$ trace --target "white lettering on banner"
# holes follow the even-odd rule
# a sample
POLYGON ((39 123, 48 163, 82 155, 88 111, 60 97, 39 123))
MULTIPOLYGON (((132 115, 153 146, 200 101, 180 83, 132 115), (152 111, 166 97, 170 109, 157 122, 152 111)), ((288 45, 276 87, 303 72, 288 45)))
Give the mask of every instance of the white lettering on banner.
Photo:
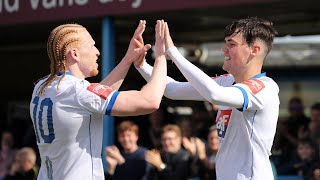
POLYGON ((4 10, 9 13, 17 12, 19 9, 19 0, 4 0, 0 0, 0 13, 1 13, 3 9, 2 9, 4 6, 4 10), (11 2, 13 1, 13 3, 11 2))
POLYGON ((56 2, 57 4, 56 0, 45 0, 41 1, 43 2, 43 7, 46 9, 51 9, 55 7, 56 7, 56 2))
POLYGON ((31 6, 33 10, 37 9, 39 4, 39 0, 30 0, 31 6))
MULTIPOLYGON (((66 6, 75 6, 73 5, 83 6, 87 5, 89 2, 89 0, 29 0, 32 11, 33 10, 37 10, 42 7, 43 8, 47 10, 66 6)), ((20 0, 0 0, 0 13, 4 12, 11 13, 18 12, 20 7, 19 8, 20 0)), ((117 2, 115 1, 126 3, 131 3, 131 7, 134 8, 138 8, 142 5, 142 0, 131 0, 131 2, 127 0, 96 0, 103 4, 117 2)), ((28 0, 24 0, 21 2, 26 3, 28 0)))
POLYGON ((99 0, 101 4, 102 3, 106 3, 114 1, 112 0, 99 0))
POLYGON ((142 0, 135 0, 132 4, 133 9, 134 8, 137 8, 141 6, 142 0))
MULTIPOLYGON (((86 5, 88 2, 88 0, 42 0, 42 4, 43 8, 48 9, 50 9, 59 7, 63 7, 65 5, 65 1, 67 1, 67 5, 69 6, 73 6, 73 4, 75 4, 81 6, 86 5)), ((38 9, 39 5, 39 0, 30 0, 32 9, 34 10, 38 9)))
MULTIPOLYGON (((131 5, 132 8, 137 8, 141 6, 142 2, 142 0, 133 0, 132 4, 131 5)), ((106 3, 113 2, 113 0, 99 0, 100 3, 106 3)), ((125 2, 128 0, 117 0, 121 2, 125 2)))
POLYGON ((88 0, 75 0, 76 4, 81 6, 84 5, 88 3, 88 0))

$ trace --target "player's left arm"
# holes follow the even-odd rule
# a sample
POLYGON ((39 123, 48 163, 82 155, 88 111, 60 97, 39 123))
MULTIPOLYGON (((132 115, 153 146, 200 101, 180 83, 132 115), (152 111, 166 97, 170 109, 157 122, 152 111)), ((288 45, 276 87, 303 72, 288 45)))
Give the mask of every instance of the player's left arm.
POLYGON ((279 104, 278 94, 279 92, 279 88, 275 82, 271 79, 267 77, 262 77, 264 78, 253 78, 234 85, 233 87, 238 88, 236 89, 242 90, 241 91, 243 95, 244 103, 243 107, 238 110, 244 111, 247 109, 258 110, 262 110, 267 103, 271 101, 275 105, 279 104))
MULTIPOLYGON (((188 100, 205 101, 205 100, 192 86, 189 82, 183 82, 177 81, 169 76, 167 76, 166 79, 166 86, 164 94, 164 96, 170 99, 175 100, 188 100)), ((135 67, 138 71, 147 82, 151 80, 150 79, 152 74, 153 67, 146 62, 145 61, 141 67, 135 67)))

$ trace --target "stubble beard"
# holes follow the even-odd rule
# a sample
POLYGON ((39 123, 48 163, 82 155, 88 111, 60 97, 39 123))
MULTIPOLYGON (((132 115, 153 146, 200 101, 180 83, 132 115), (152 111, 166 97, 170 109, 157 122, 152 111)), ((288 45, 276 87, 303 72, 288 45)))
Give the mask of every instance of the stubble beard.
POLYGON ((93 69, 95 70, 92 70, 90 74, 91 76, 92 77, 98 75, 99 71, 98 69, 93 69))

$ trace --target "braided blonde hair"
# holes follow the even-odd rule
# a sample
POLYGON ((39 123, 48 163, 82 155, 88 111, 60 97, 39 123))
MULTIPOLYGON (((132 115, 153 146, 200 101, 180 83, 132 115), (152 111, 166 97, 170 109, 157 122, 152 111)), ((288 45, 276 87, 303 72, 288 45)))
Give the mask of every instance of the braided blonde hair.
POLYGON ((79 32, 82 32, 87 29, 78 24, 64 24, 55 28, 51 33, 48 39, 47 44, 47 53, 51 63, 50 65, 50 69, 51 73, 47 76, 38 80, 38 81, 48 77, 43 83, 40 87, 39 95, 45 94, 44 93, 44 89, 54 81, 57 77, 60 72, 64 72, 61 78, 58 83, 59 86, 60 81, 65 77, 66 71, 66 56, 68 48, 72 45, 74 46, 78 46, 79 45, 80 37, 79 32))

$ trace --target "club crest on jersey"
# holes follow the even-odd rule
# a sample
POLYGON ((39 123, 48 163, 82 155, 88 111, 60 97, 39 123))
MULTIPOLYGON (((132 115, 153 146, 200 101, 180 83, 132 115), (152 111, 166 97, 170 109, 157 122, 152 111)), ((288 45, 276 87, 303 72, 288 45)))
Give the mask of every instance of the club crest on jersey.
POLYGON ((226 110, 220 110, 220 113, 216 120, 216 125, 218 133, 218 136, 224 138, 226 132, 228 127, 229 122, 232 112, 232 110, 230 109, 226 110))
POLYGON ((252 92, 253 94, 257 94, 260 91, 265 88, 265 86, 262 81, 261 81, 257 79, 250 79, 252 80, 248 80, 243 82, 242 83, 248 86, 252 92))
POLYGON ((87 91, 88 89, 89 91, 94 93, 102 98, 106 100, 109 95, 112 91, 113 90, 109 87, 98 83, 92 83, 91 85, 87 87, 87 91))

